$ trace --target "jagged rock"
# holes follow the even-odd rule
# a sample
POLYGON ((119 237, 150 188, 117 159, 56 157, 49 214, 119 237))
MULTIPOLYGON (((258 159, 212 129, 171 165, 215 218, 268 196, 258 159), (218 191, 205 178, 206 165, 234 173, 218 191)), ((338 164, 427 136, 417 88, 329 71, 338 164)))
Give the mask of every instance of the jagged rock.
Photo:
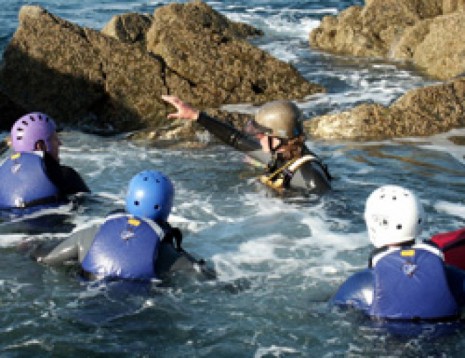
POLYGON ((409 136, 427 136, 447 131, 456 128, 465 127, 465 109, 463 103, 465 103, 465 76, 443 84, 421 88, 410 91, 401 97, 388 107, 377 104, 363 104, 348 111, 321 116, 305 122, 305 126, 312 136, 327 139, 376 140, 409 136))
POLYGON ((83 28, 59 18, 36 6, 23 6, 19 14, 20 24, 13 38, 4 53, 4 65, 0 73, 0 81, 4 90, 14 102, 20 104, 29 111, 41 111, 47 113, 61 122, 77 125, 87 125, 93 129, 98 128, 102 131, 122 131, 136 129, 148 124, 155 125, 166 112, 166 106, 156 99, 163 93, 167 92, 163 79, 164 67, 161 61, 149 55, 138 46, 125 44, 90 29, 83 28))
POLYGON ((144 47, 145 45, 146 34, 152 23, 153 19, 150 15, 134 13, 127 14, 119 15, 113 17, 104 27, 101 31, 104 34, 112 37, 124 43, 141 43, 144 47))
POLYGON ((465 0, 443 0, 442 6, 443 8, 443 13, 446 14, 451 13, 457 11, 461 11, 465 10, 465 0))
POLYGON ((409 1, 399 0, 370 0, 364 7, 354 6, 343 11, 337 16, 324 17, 320 25, 310 33, 310 43, 313 47, 330 52, 357 56, 380 57, 392 60, 409 61, 430 76, 440 79, 450 79, 463 73, 465 69, 465 35, 461 27, 465 20, 465 0, 413 0, 409 1))
MULTIPOLYGON (((163 58, 169 68, 183 78, 188 79, 191 89, 201 101, 198 105, 214 107, 226 103, 239 103, 243 102, 260 103, 279 98, 300 98, 323 91, 322 87, 308 82, 290 65, 278 60, 267 53, 253 46, 242 38, 246 35, 254 35, 258 33, 242 26, 238 27, 223 16, 215 12, 207 5, 201 2, 195 2, 184 4, 170 4, 155 10, 153 24, 147 35, 147 46, 148 50, 163 58)), ((184 93, 187 89, 169 84, 174 94, 184 93)), ((171 83, 168 76, 167 83, 171 83)))
MULTIPOLYGON (((465 12, 456 12, 448 15, 438 17, 430 21, 423 25, 423 21, 414 27, 412 31, 420 31, 417 37, 410 42, 404 41, 411 50, 411 57, 407 58, 430 76, 440 79, 447 79, 455 77, 465 72, 465 34, 462 27, 465 22, 465 12)), ((397 58, 395 52, 392 57, 397 58)))
POLYGON ((39 6, 25 6, 20 9, 18 29, 4 53, 4 61, 0 74, 2 88, 12 101, 29 111, 41 111, 49 114, 60 122, 101 134, 146 129, 148 133, 167 133, 183 135, 190 130, 172 129, 173 122, 166 120, 166 114, 174 110, 161 100, 161 94, 175 93, 192 104, 203 108, 216 107, 228 103, 250 102, 255 103, 286 97, 302 98, 313 93, 323 91, 322 87, 309 83, 291 66, 250 45, 244 38, 261 32, 248 25, 233 23, 204 4, 198 2, 191 4, 172 4, 157 9, 153 18, 131 14, 113 19, 105 28, 104 33, 76 25, 51 14, 39 6), (149 38, 147 51, 144 38, 145 34, 149 38), (150 19, 151 27, 147 34, 150 19))
POLYGON ((327 51, 358 56, 377 57, 387 57, 392 43, 398 40, 405 28, 413 25, 419 21, 437 16, 442 13, 441 0, 370 0, 364 7, 353 6, 343 11, 337 16, 328 16, 324 17, 319 27, 310 32, 310 44, 315 47, 327 51))

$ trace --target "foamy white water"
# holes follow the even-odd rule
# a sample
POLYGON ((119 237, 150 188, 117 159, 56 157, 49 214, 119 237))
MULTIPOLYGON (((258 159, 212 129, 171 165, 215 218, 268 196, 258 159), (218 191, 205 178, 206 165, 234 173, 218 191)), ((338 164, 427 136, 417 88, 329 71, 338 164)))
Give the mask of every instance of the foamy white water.
MULTIPOLYGON (((240 356, 270 357, 305 356, 458 356, 463 350, 464 341, 459 334, 442 341, 421 337, 413 339, 395 339, 352 312, 333 312, 325 303, 349 275, 366 266, 371 247, 363 220, 364 201, 370 192, 381 184, 400 184, 417 191, 429 216, 422 240, 442 231, 457 229, 465 225, 464 147, 453 143, 449 137, 464 135, 463 129, 427 138, 412 138, 375 142, 330 142, 309 140, 308 144, 325 160, 335 178, 333 191, 321 199, 296 197, 281 198, 270 195, 256 181, 261 169, 248 166, 243 155, 223 146, 209 146, 204 149, 163 149, 140 146, 120 138, 104 138, 72 131, 63 131, 62 161, 78 169, 95 194, 67 216, 65 231, 37 234, 0 232, 2 255, 0 275, 1 324, 0 351, 7 355, 78 355, 95 356, 112 354, 166 357, 181 356, 207 357, 240 356), (57 242, 72 232, 100 222, 107 213, 123 207, 126 185, 133 175, 144 169, 162 170, 173 179, 176 190, 175 206, 169 221, 183 230, 186 250, 209 261, 219 273, 218 282, 183 282, 165 287, 154 284, 148 288, 92 285, 79 281, 74 267, 52 268, 39 265, 15 247, 24 241, 57 242)), ((364 101, 389 104, 408 90, 432 83, 401 64, 347 58, 320 53, 308 47, 308 35, 321 19, 359 1, 256 1, 207 2, 230 18, 257 26, 265 32, 265 36, 253 42, 281 59, 293 64, 308 80, 322 84, 328 89, 328 94, 314 96, 298 103, 309 119, 316 115, 344 110, 364 101)), ((41 3, 50 11, 81 25, 99 29, 115 14, 134 11, 151 13, 167 1, 92 1, 88 0, 60 2, 46 0, 41 3)), ((16 28, 18 10, 22 2, 11 2, 0 15, 1 42, 3 47, 16 28)), ((226 108, 252 113, 256 108, 243 104, 226 108)), ((199 132, 199 138, 208 143, 209 136, 199 132)))

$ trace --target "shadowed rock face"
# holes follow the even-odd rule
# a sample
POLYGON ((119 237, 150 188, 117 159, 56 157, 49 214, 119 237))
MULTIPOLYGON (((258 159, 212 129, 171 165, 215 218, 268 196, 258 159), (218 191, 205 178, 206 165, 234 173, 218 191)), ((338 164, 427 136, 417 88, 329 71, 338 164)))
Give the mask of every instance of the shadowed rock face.
POLYGON ((454 128, 460 128, 465 126, 465 78, 460 78, 444 84, 416 89, 409 92, 387 107, 377 104, 366 104, 358 106, 348 111, 316 117, 304 124, 314 137, 330 139, 345 139, 358 140, 381 139, 410 136, 426 136, 448 131, 454 128))
POLYGON ((157 120, 167 109, 158 101, 153 101, 152 97, 161 95, 164 88, 163 76, 164 67, 161 61, 149 55, 138 46, 125 44, 103 35, 96 31, 83 28, 58 18, 38 7, 26 6, 20 12, 20 25, 4 54, 4 66, 0 74, 0 80, 4 90, 14 102, 20 104, 29 111, 41 111, 49 114, 60 122, 69 123, 79 126, 84 122, 90 126, 104 130, 131 130, 157 120))
MULTIPOLYGON (((233 23, 204 4, 197 2, 183 5, 178 4, 168 5, 158 9, 153 16, 130 14, 114 17, 102 32, 81 27, 57 17, 38 6, 24 6, 20 12, 18 29, 4 53, 4 65, 0 72, 1 88, 13 102, 29 111, 44 111, 59 121, 96 132, 111 133, 141 129, 156 129, 162 136, 164 128, 173 131, 173 123, 165 119, 168 112, 173 111, 160 98, 162 94, 176 94, 195 105, 207 108, 229 103, 248 102, 257 103, 284 97, 300 98, 324 90, 319 86, 310 84, 289 64, 279 61, 245 41, 245 37, 259 35, 259 31, 248 25, 233 23)), ((176 130, 184 135, 185 131, 176 130)))
POLYGON ((365 7, 355 6, 347 9, 337 16, 330 16, 323 18, 320 26, 312 31, 310 35, 310 43, 312 47, 331 52, 358 56, 377 57, 410 62, 430 76, 444 80, 460 75, 465 71, 465 34, 462 29, 465 18, 465 0, 372 0, 366 2, 365 7))
MULTIPOLYGON (((27 113, 23 108, 17 105, 9 98, 4 94, 0 92, 0 114, 1 112, 0 129, 2 131, 9 131, 16 120, 20 117, 27 113)), ((1 154, 1 149, 0 152, 1 154)))

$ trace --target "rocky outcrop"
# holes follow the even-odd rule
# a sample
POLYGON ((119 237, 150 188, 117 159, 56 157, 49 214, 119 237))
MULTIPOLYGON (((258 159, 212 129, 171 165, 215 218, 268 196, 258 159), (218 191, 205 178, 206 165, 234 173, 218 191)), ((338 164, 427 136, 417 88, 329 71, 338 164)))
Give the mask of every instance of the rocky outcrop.
POLYGON ((166 107, 158 101, 152 99, 167 91, 162 77, 165 71, 163 62, 149 55, 138 46, 123 43, 93 30, 80 27, 57 17, 36 6, 24 6, 19 13, 20 25, 4 53, 4 63, 0 76, 0 82, 4 90, 14 102, 20 104, 29 111, 44 111, 61 122, 107 132, 130 130, 159 121, 161 114, 166 112, 166 107))
POLYGON ((186 89, 174 83, 170 87, 175 92, 194 91, 197 98, 202 98, 201 106, 218 106, 225 103, 237 103, 241 102, 256 103, 265 102, 273 98, 302 98, 309 94, 321 92, 322 88, 308 82, 301 77, 293 66, 285 64, 242 39, 247 36, 260 34, 249 26, 234 24, 218 13, 212 12, 208 6, 200 1, 182 5, 174 3, 157 9, 154 14, 154 22, 147 35, 147 49, 163 59, 167 66, 182 78, 188 79, 190 88, 186 89))
POLYGON ((374 140, 386 139, 395 137, 416 136, 427 136, 457 128, 465 127, 465 76, 443 84, 421 88, 410 91, 401 97, 388 107, 377 104, 363 104, 345 112, 321 116, 305 122, 306 129, 315 137, 329 139, 374 140))
POLYGON ((152 24, 153 19, 152 16, 145 14, 130 13, 114 16, 104 27, 101 31, 104 34, 125 43, 139 43, 143 46, 145 46, 146 34, 152 24))
POLYGON ((153 16, 129 14, 112 19, 102 32, 78 26, 62 19, 37 6, 24 6, 20 12, 18 29, 4 53, 4 62, 0 74, 0 83, 3 91, 17 104, 29 111, 44 111, 62 123, 66 123, 95 132, 108 133, 137 130, 142 128, 157 129, 172 128, 173 123, 166 120, 167 113, 173 111, 161 99, 162 94, 175 94, 201 108, 216 107, 228 103, 248 102, 257 103, 284 97, 299 98, 323 91, 322 87, 308 82, 290 65, 276 59, 250 44, 243 38, 261 33, 248 25, 233 23, 201 2, 183 4, 170 4, 157 9, 153 16))
POLYGON ((366 2, 365 7, 353 6, 343 11, 337 16, 330 16, 324 17, 319 27, 313 30, 310 35, 310 43, 313 47, 330 52, 356 56, 379 57, 397 61, 409 61, 430 76, 440 79, 449 79, 462 74, 465 70, 465 35, 461 27, 465 20, 465 0, 371 0, 366 2))

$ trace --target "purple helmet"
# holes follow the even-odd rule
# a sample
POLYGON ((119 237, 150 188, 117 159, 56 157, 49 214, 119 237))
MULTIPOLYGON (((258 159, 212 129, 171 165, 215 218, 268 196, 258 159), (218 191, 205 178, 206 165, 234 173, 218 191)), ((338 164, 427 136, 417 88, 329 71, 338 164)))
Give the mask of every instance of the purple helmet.
POLYGON ((38 112, 30 113, 18 119, 14 124, 11 131, 11 140, 14 151, 19 152, 27 152, 34 151, 36 142, 40 140, 44 141, 47 151, 49 151, 51 147, 50 142, 50 138, 55 131, 56 127, 54 120, 45 114, 38 112))

